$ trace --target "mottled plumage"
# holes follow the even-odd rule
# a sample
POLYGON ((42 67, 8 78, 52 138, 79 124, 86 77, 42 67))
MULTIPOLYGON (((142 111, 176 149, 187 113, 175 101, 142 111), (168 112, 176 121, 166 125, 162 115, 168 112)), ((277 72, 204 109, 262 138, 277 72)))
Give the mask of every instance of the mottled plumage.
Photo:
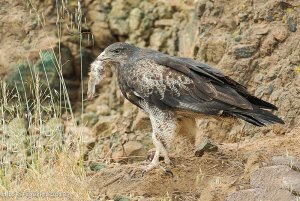
POLYGON ((100 80, 99 76, 103 74, 106 66, 112 65, 116 70, 119 85, 123 94, 128 100, 142 109, 149 114, 153 130, 152 138, 156 148, 156 152, 153 160, 146 170, 147 171, 158 165, 159 154, 163 155, 166 163, 170 163, 167 151, 175 135, 176 127, 176 118, 178 114, 186 116, 209 115, 218 115, 238 117, 260 127, 270 123, 284 123, 281 119, 271 113, 268 109, 276 111, 277 107, 269 103, 249 94, 245 87, 226 76, 218 70, 207 65, 188 58, 183 58, 170 56, 157 51, 141 49, 126 43, 115 43, 106 48, 103 52, 92 65, 91 77, 89 84, 89 98, 94 94, 93 90, 94 86, 100 80))

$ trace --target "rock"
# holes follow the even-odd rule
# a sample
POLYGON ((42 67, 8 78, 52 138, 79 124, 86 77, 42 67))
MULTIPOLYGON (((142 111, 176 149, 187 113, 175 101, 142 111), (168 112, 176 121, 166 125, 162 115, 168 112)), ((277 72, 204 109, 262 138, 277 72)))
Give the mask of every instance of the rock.
POLYGON ((64 135, 64 144, 75 152, 75 156, 78 160, 81 157, 83 153, 85 153, 91 149, 94 145, 96 141, 96 139, 93 131, 88 127, 82 125, 78 126, 73 120, 64 122, 64 128, 65 126, 64 135), (77 147, 79 138, 84 146, 77 147))
POLYGON ((297 24, 294 20, 293 18, 289 17, 288 16, 287 22, 288 26, 288 30, 292 32, 296 32, 297 30, 297 24))
POLYGON ((105 21, 107 17, 106 14, 103 13, 95 10, 91 10, 89 11, 88 12, 88 16, 90 17, 91 21, 96 22, 98 21, 103 22, 105 21))
POLYGON ((253 26, 253 27, 252 29, 254 34, 260 35, 264 35, 268 34, 269 30, 269 27, 265 24, 260 24, 253 26))
POLYGON ((287 190, 279 189, 269 190, 263 189, 257 188, 259 189, 251 189, 238 191, 232 194, 225 199, 225 201, 242 201, 240 200, 247 201, 295 201, 298 199, 288 191, 287 190))
POLYGON ((151 125, 149 117, 146 113, 141 110, 138 110, 137 116, 136 117, 132 124, 132 126, 131 130, 136 130, 147 129, 151 128, 151 125))
POLYGON ((129 31, 129 26, 128 21, 115 19, 113 19, 109 21, 110 23, 111 30, 112 30, 114 34, 121 36, 125 36, 128 35, 129 31))
POLYGON ((198 52, 199 48, 194 44, 196 44, 198 31, 197 21, 195 19, 188 23, 187 23, 183 30, 179 30, 178 37, 178 43, 179 48, 178 49, 179 53, 177 54, 184 56, 196 56, 198 52))
POLYGON ((212 10, 214 9, 214 2, 209 0, 206 1, 206 7, 205 5, 207 12, 208 10, 208 13, 212 10))
POLYGON ((246 45, 242 44, 244 45, 239 45, 234 47, 234 52, 236 59, 245 58, 249 58, 251 57, 257 52, 258 48, 257 44, 244 44, 246 45))
POLYGON ((172 16, 174 12, 171 6, 171 5, 161 2, 158 1, 155 5, 155 6, 152 12, 157 19, 162 19, 166 18, 164 19, 172 18, 172 16))
POLYGON ((123 135, 130 132, 130 128, 132 121, 132 119, 125 117, 121 116, 116 123, 118 133, 121 135, 123 135))
POLYGON ((261 45, 260 51, 262 55, 271 55, 273 52, 277 43, 279 42, 277 41, 276 41, 273 35, 268 35, 264 40, 261 45))
POLYGON ((99 115, 105 116, 109 115, 111 110, 108 105, 104 104, 103 104, 96 106, 96 110, 98 116, 99 115))
POLYGON ((103 169, 107 168, 107 165, 104 163, 91 162, 89 165, 89 166, 92 172, 93 171, 99 171, 103 169))
POLYGON ((152 32, 154 32, 150 37, 150 42, 149 46, 155 50, 161 50, 161 47, 166 43, 167 39, 171 36, 172 32, 170 30, 160 29, 162 28, 157 28, 152 32))
POLYGON ((141 0, 126 0, 127 3, 132 7, 138 7, 138 6, 141 2, 141 0))
POLYGON ((137 8, 135 8, 131 10, 129 17, 129 27, 131 31, 137 30, 138 29, 144 14, 141 9, 137 8))
POLYGON ((272 158, 272 164, 275 165, 285 165, 290 167, 295 170, 300 171, 300 163, 295 157, 291 156, 275 156, 273 157, 272 158))
POLYGON ((296 65, 300 64, 300 55, 292 55, 289 59, 291 63, 291 64, 296 65))
POLYGON ((197 0, 196 3, 196 5, 195 12, 198 18, 201 18, 205 11, 206 6, 206 2, 209 0, 197 0))
POLYGON ((123 147, 124 147, 124 155, 127 156, 142 156, 146 155, 146 150, 145 148, 140 142, 136 141, 129 141, 125 143, 123 147))
POLYGON ((94 125, 93 129, 97 136, 101 136, 102 137, 111 135, 115 130, 116 128, 116 124, 118 117, 119 116, 115 115, 113 116, 109 116, 101 117, 98 122, 94 125))
POLYGON ((205 57, 204 57, 206 61, 211 62, 218 63, 222 58, 225 52, 226 46, 226 42, 224 38, 222 37, 217 37, 215 38, 211 38, 211 39, 207 41, 207 44, 205 48, 205 57))
POLYGON ((283 188, 288 190, 291 189, 298 194, 300 194, 300 177, 299 173, 284 165, 278 165, 276 166, 264 167, 259 169, 256 171, 251 175, 250 184, 252 188, 256 188, 273 189, 283 188))
POLYGON ((215 194, 211 191, 203 191, 200 196, 199 200, 197 201, 212 201, 216 200, 216 196, 213 195, 215 194))
POLYGON ((247 159, 247 161, 245 165, 244 176, 244 178, 248 180, 249 178, 250 180, 250 175, 259 168, 260 168, 260 164, 261 158, 259 154, 256 154, 254 153, 250 155, 247 159))
POLYGON ((158 27, 163 26, 161 27, 168 26, 172 26, 177 23, 176 22, 174 19, 162 19, 160 20, 156 20, 154 24, 155 27, 158 27))
POLYGON ((200 145, 196 147, 195 156, 199 157, 204 156, 202 155, 206 152, 214 152, 218 150, 218 148, 210 139, 206 138, 200 145))
POLYGON ((276 28, 272 33, 275 39, 279 41, 279 42, 283 42, 288 36, 288 33, 285 27, 283 26, 279 27, 281 26, 277 27, 276 28))
POLYGON ((131 118, 135 117, 138 112, 138 110, 139 110, 137 106, 136 106, 126 99, 124 100, 123 109, 123 114, 122 116, 124 117, 131 118))
POLYGON ((128 17, 130 8, 128 4, 127 5, 126 0, 117 0, 113 2, 112 3, 112 8, 109 14, 110 19, 111 18, 120 19, 126 19, 126 17, 128 17))
POLYGON ((123 150, 119 149, 120 150, 114 150, 112 154, 111 155, 112 160, 118 163, 119 162, 123 161, 125 158, 124 159, 124 154, 123 150))
POLYGON ((116 41, 115 37, 113 35, 108 28, 108 24, 104 22, 100 22, 96 21, 96 23, 95 21, 91 27, 91 31, 94 37, 96 43, 98 47, 102 48, 103 49, 105 48, 112 43, 116 41))
POLYGON ((98 116, 93 112, 87 112, 89 113, 84 113, 82 116, 82 121, 83 125, 93 126, 96 122, 97 124, 98 118, 98 116))
POLYGON ((118 0, 112 3, 112 9, 108 16, 109 20, 109 26, 113 33, 121 36, 128 35, 129 31, 129 24, 128 20, 129 12, 130 8, 129 8, 124 0, 118 0))
POLYGON ((95 143, 96 139, 94 135, 94 132, 91 130, 92 129, 86 126, 78 126, 76 130, 76 132, 80 134, 81 136, 82 142, 86 147, 84 148, 87 148, 88 150, 92 147, 89 146, 94 143, 95 143))
POLYGON ((290 7, 290 9, 294 7, 293 5, 286 1, 282 1, 284 0, 278 2, 278 3, 281 9, 284 10, 289 9, 290 7))
POLYGON ((109 139, 104 139, 102 140, 96 141, 94 145, 90 151, 89 150, 87 158, 88 157, 87 161, 96 162, 97 164, 99 160, 102 159, 106 159, 111 156, 111 143, 109 139))
POLYGON ((131 198, 124 196, 118 195, 120 196, 116 196, 114 199, 114 201, 131 201, 131 198))
POLYGON ((259 83, 261 83, 262 79, 263 81, 264 75, 261 73, 259 73, 255 75, 254 78, 254 82, 259 83))
POLYGON ((248 21, 249 15, 246 13, 241 12, 241 13, 238 14, 239 22, 243 22, 248 21))

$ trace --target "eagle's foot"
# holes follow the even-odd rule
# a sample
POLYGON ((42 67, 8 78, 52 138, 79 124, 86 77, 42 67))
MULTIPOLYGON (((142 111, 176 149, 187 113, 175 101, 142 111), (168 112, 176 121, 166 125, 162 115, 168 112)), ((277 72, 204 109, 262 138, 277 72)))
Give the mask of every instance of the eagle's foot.
POLYGON ((165 154, 164 159, 164 163, 168 165, 174 166, 173 160, 172 162, 167 154, 166 156, 165 154))
MULTIPOLYGON (((173 161, 171 160, 170 159, 168 155, 169 154, 161 154, 159 157, 159 161, 165 160, 164 161, 164 163, 168 165, 172 165, 170 166, 175 167, 175 165, 173 161)), ((146 160, 148 161, 152 161, 155 155, 156 150, 154 149, 152 149, 147 152, 146 160)))
POLYGON ((152 161, 149 165, 145 166, 144 170, 142 171, 142 175, 143 177, 145 173, 150 171, 155 168, 159 166, 160 162, 159 164, 159 161, 152 161))
POLYGON ((165 155, 164 158, 164 162, 166 165, 170 165, 171 167, 175 167, 175 162, 174 164, 173 160, 170 159, 168 155, 165 155))
MULTIPOLYGON (((147 150, 146 161, 153 161, 156 151, 156 150, 154 147, 152 150, 151 148, 148 152, 147 150)), ((163 160, 164 159, 160 154, 159 157, 159 161, 163 160)))
POLYGON ((142 172, 142 178, 145 174, 145 173, 150 171, 159 166, 164 172, 166 175, 171 175, 173 177, 174 175, 172 171, 171 170, 171 169, 161 166, 160 163, 154 164, 151 163, 147 166, 146 166, 142 172))
POLYGON ((161 167, 166 175, 170 174, 173 178, 174 176, 174 175, 172 171, 170 170, 172 169, 166 168, 161 166, 161 167))

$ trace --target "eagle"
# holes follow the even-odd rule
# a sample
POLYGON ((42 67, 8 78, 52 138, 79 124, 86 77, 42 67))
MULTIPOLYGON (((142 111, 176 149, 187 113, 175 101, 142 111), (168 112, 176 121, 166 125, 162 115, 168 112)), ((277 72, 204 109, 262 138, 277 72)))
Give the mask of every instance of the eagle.
POLYGON ((177 123, 177 117, 181 116, 197 118, 205 115, 209 115, 239 118, 257 126, 263 126, 276 123, 284 124, 283 120, 273 114, 272 111, 277 110, 276 106, 258 98, 250 94, 245 87, 224 74, 217 69, 189 58, 178 57, 165 54, 161 52, 148 49, 143 49, 127 43, 122 42, 118 42, 110 45, 101 53, 91 65, 90 77, 88 84, 88 99, 92 99, 95 89, 95 85, 99 83, 105 74, 106 67, 111 67, 115 69, 116 75, 120 89, 126 99, 146 112, 149 116, 152 127, 152 138, 155 149, 155 153, 152 160, 148 165, 144 167, 144 172, 152 170, 160 164, 159 157, 163 156, 165 164, 171 164, 168 152, 176 133, 177 123))

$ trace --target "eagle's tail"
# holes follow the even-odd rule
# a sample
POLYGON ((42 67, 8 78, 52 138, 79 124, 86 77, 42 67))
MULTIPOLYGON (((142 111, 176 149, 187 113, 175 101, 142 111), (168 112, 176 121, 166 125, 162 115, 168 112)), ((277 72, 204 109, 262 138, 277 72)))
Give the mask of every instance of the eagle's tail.
POLYGON ((254 105, 253 106, 253 110, 248 110, 238 109, 224 112, 231 115, 242 119, 248 122, 257 126, 264 126, 268 124, 272 124, 277 123, 284 124, 284 121, 280 118, 276 116, 269 111, 262 109, 254 105))

